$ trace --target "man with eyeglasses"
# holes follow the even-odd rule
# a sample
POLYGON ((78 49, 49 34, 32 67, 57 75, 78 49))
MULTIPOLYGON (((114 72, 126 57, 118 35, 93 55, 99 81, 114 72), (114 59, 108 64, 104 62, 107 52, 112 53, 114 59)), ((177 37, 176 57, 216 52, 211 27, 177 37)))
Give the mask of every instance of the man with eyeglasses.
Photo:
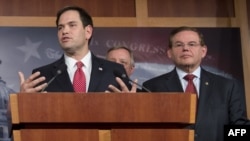
POLYGON ((195 125, 188 127, 195 130, 195 141, 223 141, 224 131, 224 125, 236 124, 238 125, 249 124, 249 120, 247 119, 245 95, 243 86, 235 80, 226 78, 207 71, 200 66, 203 58, 206 56, 207 50, 202 34, 197 29, 190 27, 180 27, 175 29, 170 33, 169 40, 169 47, 167 51, 168 57, 172 60, 176 67, 170 72, 151 79, 143 83, 143 86, 154 92, 184 92, 188 84, 184 77, 188 74, 192 74, 195 77, 192 79, 198 99, 198 105, 195 125))

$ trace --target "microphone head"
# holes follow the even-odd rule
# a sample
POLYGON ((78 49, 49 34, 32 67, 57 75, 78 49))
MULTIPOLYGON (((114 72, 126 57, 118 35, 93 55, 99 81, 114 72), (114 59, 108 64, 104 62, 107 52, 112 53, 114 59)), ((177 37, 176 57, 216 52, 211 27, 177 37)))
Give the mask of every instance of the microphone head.
POLYGON ((127 75, 117 70, 114 70, 113 73, 116 77, 118 77, 122 79, 128 79, 127 75))
POLYGON ((55 75, 58 75, 63 74, 61 73, 67 69, 66 63, 65 65, 64 63, 60 65, 57 70, 55 75))
MULTIPOLYGON (((122 72, 118 70, 114 70, 113 73, 115 76, 120 78, 126 81, 128 81, 127 85, 130 81, 131 82, 142 88, 144 88, 142 89, 148 92, 152 92, 151 91, 143 86, 132 80, 124 73, 122 73, 122 72)), ((127 86, 129 86, 128 84, 127 86)))
POLYGON ((122 74, 122 78, 127 78, 126 74, 122 74))
POLYGON ((57 74, 61 74, 63 71, 67 69, 66 63, 65 65, 64 63, 62 64, 58 67, 57 74))
POLYGON ((47 87, 54 81, 54 79, 64 71, 68 68, 67 67, 66 64, 63 63, 62 65, 61 63, 56 72, 56 74, 54 74, 54 76, 47 82, 47 86, 42 89, 41 92, 44 92, 47 87))

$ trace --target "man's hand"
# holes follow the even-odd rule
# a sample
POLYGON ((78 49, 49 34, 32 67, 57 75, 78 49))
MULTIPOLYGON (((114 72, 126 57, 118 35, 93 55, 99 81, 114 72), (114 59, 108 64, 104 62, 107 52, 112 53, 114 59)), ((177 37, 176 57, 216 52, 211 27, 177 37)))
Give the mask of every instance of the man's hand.
POLYGON ((22 72, 18 72, 19 77, 20 81, 20 92, 29 92, 27 93, 37 92, 41 91, 43 88, 47 86, 47 83, 42 83, 44 84, 38 85, 38 84, 44 81, 46 77, 40 76, 40 72, 33 73, 33 74, 28 77, 29 78, 25 80, 24 74, 22 72))
MULTIPOLYGON (((121 89, 121 90, 112 85, 110 85, 108 86, 109 90, 107 90, 104 92, 111 93, 109 92, 124 93, 136 93, 137 91, 137 86, 134 82, 132 85, 132 87, 130 91, 128 88, 122 80, 118 77, 116 77, 116 80, 119 85, 121 89)), ((133 80, 137 83, 138 81, 137 79, 133 80)))

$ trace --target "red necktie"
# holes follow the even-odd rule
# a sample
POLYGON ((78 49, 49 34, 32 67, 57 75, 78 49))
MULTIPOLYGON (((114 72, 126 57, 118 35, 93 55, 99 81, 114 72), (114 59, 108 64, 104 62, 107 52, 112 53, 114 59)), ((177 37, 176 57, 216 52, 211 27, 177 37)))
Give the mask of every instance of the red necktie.
POLYGON ((188 81, 188 82, 185 92, 190 93, 197 94, 197 92, 195 86, 193 82, 193 80, 195 77, 195 75, 191 74, 189 74, 185 76, 184 79, 188 81))
POLYGON ((86 92, 86 80, 85 75, 82 69, 83 63, 80 61, 76 63, 77 67, 77 70, 76 70, 74 75, 73 82, 74 91, 77 92, 86 92))
MULTIPOLYGON (((195 75, 191 74, 187 74, 184 78, 187 82, 188 80, 188 82, 185 92, 187 93, 196 94, 197 98, 196 108, 197 109, 199 109, 198 108, 198 104, 199 102, 197 93, 196 88, 193 82, 193 80, 195 77, 195 75)), ((196 112, 197 114, 197 110, 196 109, 196 112)))

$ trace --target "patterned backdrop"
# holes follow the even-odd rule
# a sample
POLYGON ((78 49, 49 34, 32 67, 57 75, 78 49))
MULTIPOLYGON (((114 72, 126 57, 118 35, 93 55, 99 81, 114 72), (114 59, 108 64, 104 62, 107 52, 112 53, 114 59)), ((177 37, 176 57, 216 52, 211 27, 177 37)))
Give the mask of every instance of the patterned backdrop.
MULTIPOLYGON (((6 82, 8 86, 16 91, 19 91, 19 84, 18 71, 23 71, 26 77, 31 74, 32 69, 52 62, 61 57, 62 53, 57 38, 57 29, 53 27, 0 27, 0 59, 2 62, 0 66, 0 76, 6 82)), ((135 72, 131 77, 131 79, 138 78, 140 84, 144 81, 155 76, 168 72, 173 69, 173 64, 167 57, 165 52, 167 48, 168 43, 167 41, 169 33, 172 28, 103 28, 99 27, 94 29, 93 37, 90 48, 97 56, 104 58, 107 50, 113 46, 119 46, 121 45, 126 46, 134 52, 136 64, 135 72)), ((200 28, 200 31, 204 34, 206 43, 208 47, 208 53, 202 64, 205 68, 214 72, 215 73, 229 77, 233 77, 238 79, 243 82, 243 74, 241 50, 240 37, 239 28, 200 28)))

